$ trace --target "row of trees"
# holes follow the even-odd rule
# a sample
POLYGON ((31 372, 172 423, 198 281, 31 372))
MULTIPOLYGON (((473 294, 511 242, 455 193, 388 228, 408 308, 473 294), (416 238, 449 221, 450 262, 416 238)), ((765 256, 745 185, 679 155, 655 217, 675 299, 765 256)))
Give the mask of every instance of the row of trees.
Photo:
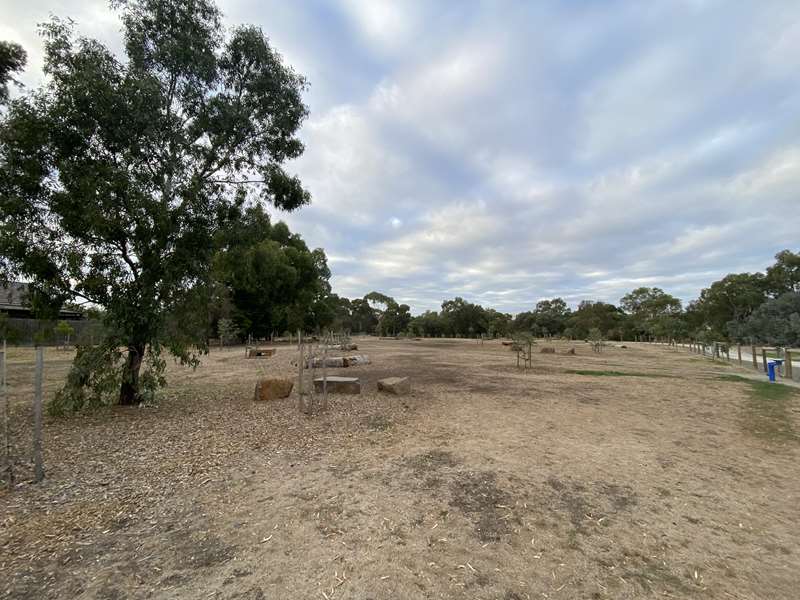
POLYGON ((373 292, 360 301, 333 297, 336 326, 354 331, 386 335, 400 332, 418 336, 450 336, 473 337, 483 335, 491 337, 505 336, 518 332, 541 336, 549 335, 586 339, 593 330, 599 330, 606 339, 632 340, 638 338, 690 338, 708 341, 723 340, 800 346, 800 254, 785 250, 775 255, 775 262, 762 273, 730 274, 702 290, 699 297, 684 307, 681 300, 657 287, 640 287, 623 296, 618 305, 596 301, 583 301, 573 311, 561 297, 539 301, 533 310, 519 313, 515 316, 471 303, 459 297, 443 302, 441 311, 428 311, 411 318, 407 304, 398 304, 392 298, 373 292), (382 308, 376 310, 374 301, 380 301, 382 308))

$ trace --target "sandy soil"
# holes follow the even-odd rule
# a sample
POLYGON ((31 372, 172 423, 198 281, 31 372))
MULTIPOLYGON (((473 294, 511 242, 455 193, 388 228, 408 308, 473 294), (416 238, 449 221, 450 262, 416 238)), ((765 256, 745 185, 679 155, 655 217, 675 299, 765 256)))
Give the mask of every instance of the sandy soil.
MULTIPOLYGON (((514 600, 533 598, 796 598, 800 575, 800 395, 773 406, 752 400, 748 383, 722 378, 736 369, 675 350, 643 345, 593 354, 588 345, 559 343, 557 355, 535 354, 532 370, 517 370, 513 353, 497 342, 357 340, 374 364, 345 370, 363 380, 361 396, 332 396, 328 413, 308 418, 297 413, 297 396, 270 403, 253 403, 253 387, 259 374, 295 374, 293 350, 283 346, 274 358, 245 360, 242 348, 213 352, 196 371, 170 366, 170 387, 157 407, 106 410, 92 415, 46 421, 46 481, 36 486, 23 481, 13 493, 0 492, 0 596, 13 598, 352 599, 472 598, 514 600), (377 378, 405 374, 413 379, 413 394, 401 398, 376 392, 377 378), (575 345, 575 357, 562 352, 575 345)), ((18 476, 31 477, 27 463, 33 351, 14 350, 10 363, 18 476)), ((48 393, 53 393, 68 368, 70 352, 47 351, 48 393)))

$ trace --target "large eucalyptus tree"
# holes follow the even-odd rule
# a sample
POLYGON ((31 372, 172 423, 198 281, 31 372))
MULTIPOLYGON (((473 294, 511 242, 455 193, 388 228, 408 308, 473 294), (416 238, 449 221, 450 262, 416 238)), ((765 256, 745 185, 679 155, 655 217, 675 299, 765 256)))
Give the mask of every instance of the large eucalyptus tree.
MULTIPOLYGON (((217 230, 243 214, 245 205, 261 202, 292 211, 311 200, 298 179, 286 173, 281 164, 301 154, 304 147, 295 135, 308 112, 301 97, 306 81, 283 62, 259 28, 246 25, 224 32, 220 12, 212 0, 119 0, 111 4, 122 16, 125 56, 118 56, 98 41, 76 36, 70 22, 54 19, 41 27, 45 42, 45 81, 41 87, 11 102, 0 126, 0 265, 6 276, 29 279, 36 295, 55 304, 75 299, 104 308, 109 334, 100 349, 100 363, 118 374, 119 403, 130 404, 141 400, 140 371, 143 362, 159 365, 162 346, 183 360, 192 360, 203 341, 186 334, 192 328, 168 326, 168 321, 200 314, 217 230)), ((109 374, 91 373, 91 365, 76 364, 70 381, 81 387, 109 374)))

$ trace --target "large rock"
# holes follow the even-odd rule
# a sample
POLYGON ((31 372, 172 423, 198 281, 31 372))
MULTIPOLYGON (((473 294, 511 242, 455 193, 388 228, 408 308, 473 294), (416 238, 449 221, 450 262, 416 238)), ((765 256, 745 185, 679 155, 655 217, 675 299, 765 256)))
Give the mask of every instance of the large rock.
POLYGON ((557 350, 553 347, 542 347, 540 351, 540 353, 545 354, 555 354, 557 350))
MULTIPOLYGON (((351 377, 329 376, 327 379, 327 393, 354 394, 360 394, 361 390, 361 384, 359 378, 351 377)), ((314 378, 315 393, 323 393, 323 377, 314 378)))
POLYGON ((254 401, 270 401, 276 399, 288 397, 291 393, 294 384, 293 380, 288 378, 271 377, 269 378, 264 378, 258 381, 255 388, 254 401))
POLYGON ((378 379, 377 386, 379 391, 383 391, 397 395, 405 395, 411 392, 411 385, 408 377, 391 377, 379 380, 378 379))

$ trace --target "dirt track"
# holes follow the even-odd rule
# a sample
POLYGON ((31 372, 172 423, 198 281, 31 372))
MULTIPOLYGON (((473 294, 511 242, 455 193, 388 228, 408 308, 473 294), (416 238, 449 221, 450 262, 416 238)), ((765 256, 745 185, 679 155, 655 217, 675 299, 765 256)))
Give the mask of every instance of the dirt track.
MULTIPOLYGON (((244 360, 241 349, 212 352, 197 372, 171 367, 169 390, 158 407, 108 410, 91 416, 46 421, 46 482, 38 486, 23 484, 12 494, 0 495, 0 593, 13 598, 218 598, 222 599, 345 598, 471 598, 511 600, 529 598, 796 598, 800 566, 800 461, 800 395, 777 411, 753 402, 744 383, 719 379, 735 370, 682 352, 654 347, 610 348, 598 356, 579 343, 576 356, 538 354, 528 372, 517 371, 512 353, 497 342, 357 340, 374 364, 346 370, 363 378, 365 394, 332 398, 329 413, 309 419, 297 413, 295 396, 269 404, 251 402, 258 373, 294 373, 295 352, 283 347, 273 359, 244 360), (415 389, 407 398, 377 394, 375 380, 388 375, 410 375, 415 389)), ((33 353, 19 350, 11 359, 11 384, 17 396, 14 426, 18 456, 25 456, 25 420, 33 353)), ((65 372, 70 353, 49 351, 50 393, 65 372)))

